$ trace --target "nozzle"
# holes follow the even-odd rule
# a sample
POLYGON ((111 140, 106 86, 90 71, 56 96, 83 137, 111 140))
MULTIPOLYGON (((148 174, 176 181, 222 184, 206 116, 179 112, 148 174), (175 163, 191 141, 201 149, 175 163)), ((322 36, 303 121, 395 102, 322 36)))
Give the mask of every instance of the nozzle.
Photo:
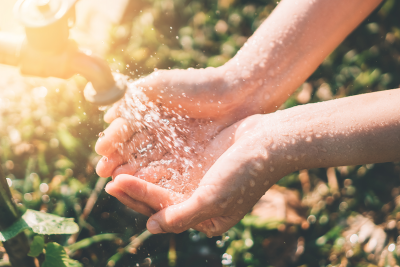
POLYGON ((10 34, 0 33, 0 63, 16 66, 19 66, 21 74, 43 77, 69 78, 75 74, 80 74, 88 80, 84 93, 85 98, 90 102, 99 105, 108 105, 113 103, 122 98, 126 90, 124 82, 116 82, 108 65, 105 61, 95 56, 89 55, 79 50, 75 42, 70 39, 62 51, 53 51, 39 50, 31 46, 24 40, 24 36, 10 34))
POLYGON ((19 66, 22 74, 46 77, 68 78, 75 74, 81 74, 89 81, 84 91, 84 96, 89 102, 100 105, 106 105, 111 104, 122 98, 125 92, 125 87, 124 82, 116 82, 108 65, 105 61, 97 57, 86 54, 79 50, 75 42, 69 39, 69 30, 75 19, 75 5, 78 0, 18 0, 14 7, 14 12, 25 27, 26 37, 22 36, 10 34, 0 33, 0 63, 17 66, 19 66))
POLYGON ((80 74, 86 78, 90 82, 85 86, 84 95, 87 101, 99 105, 109 105, 119 100, 124 96, 126 89, 126 85, 122 82, 116 82, 108 65, 105 61, 97 57, 88 55, 79 51, 70 59, 70 68, 73 73, 80 74))

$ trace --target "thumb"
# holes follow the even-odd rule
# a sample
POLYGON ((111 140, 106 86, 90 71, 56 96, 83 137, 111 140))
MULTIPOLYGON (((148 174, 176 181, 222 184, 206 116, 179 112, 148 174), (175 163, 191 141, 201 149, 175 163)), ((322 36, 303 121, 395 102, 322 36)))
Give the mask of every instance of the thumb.
POLYGON ((214 211, 208 201, 193 194, 189 199, 181 203, 174 205, 168 207, 158 212, 150 217, 147 223, 147 228, 150 232, 154 234, 171 232, 174 233, 180 233, 190 228, 192 228, 198 224, 208 219, 213 217, 214 211))

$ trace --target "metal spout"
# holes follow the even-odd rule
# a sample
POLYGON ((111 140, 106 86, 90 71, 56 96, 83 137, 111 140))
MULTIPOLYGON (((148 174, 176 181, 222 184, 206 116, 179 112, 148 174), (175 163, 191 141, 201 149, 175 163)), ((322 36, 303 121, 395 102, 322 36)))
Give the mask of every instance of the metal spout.
POLYGON ((125 84, 116 82, 108 65, 105 61, 97 57, 86 54, 78 50, 72 57, 69 63, 72 73, 80 74, 86 78, 89 82, 86 86, 84 92, 85 97, 89 102, 101 105, 109 105, 119 100, 124 96, 126 89, 125 84))
POLYGON ((20 67, 21 74, 43 77, 54 77, 66 79, 76 74, 80 74, 88 80, 84 93, 85 98, 90 102, 99 105, 108 105, 113 103, 123 97, 126 89, 124 84, 116 82, 108 65, 105 61, 99 58, 80 51, 74 41, 70 40, 62 51, 53 51, 39 50, 31 46, 25 41, 23 36, 12 34, 0 33, 0 64, 6 64, 20 67))

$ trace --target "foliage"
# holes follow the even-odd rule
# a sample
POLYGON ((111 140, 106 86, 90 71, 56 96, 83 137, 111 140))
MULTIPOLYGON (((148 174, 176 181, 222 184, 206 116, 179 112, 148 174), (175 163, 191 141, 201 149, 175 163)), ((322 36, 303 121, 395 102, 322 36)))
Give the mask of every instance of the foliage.
MULTIPOLYGON (((69 80, 23 78, 9 70, 1 68, 2 72, 12 72, 0 80, 0 117, 0 155, 15 201, 18 205, 60 216, 74 218, 79 225, 80 233, 71 236, 59 235, 45 236, 47 252, 51 251, 60 266, 65 266, 66 253, 86 266, 222 266, 312 266, 392 266, 399 264, 400 198, 400 163, 393 163, 320 169, 298 172, 282 179, 279 184, 296 192, 299 200, 305 207, 304 221, 288 223, 288 218, 259 218, 249 215, 223 237, 209 239, 203 234, 191 230, 178 235, 156 235, 137 239, 144 228, 146 218, 126 208, 103 191, 96 192, 95 186, 98 180, 94 168, 99 158, 93 150, 97 135, 105 126, 102 120, 102 112, 84 101, 82 96, 83 82, 79 76, 69 80), (130 246, 134 240, 140 240, 139 245, 130 246), (118 238, 112 235, 103 236, 104 233, 118 234, 118 238)), ((147 74, 155 69, 218 66, 230 59, 275 7, 277 1, 263 0, 225 0, 213 1, 183 0, 131 0, 124 21, 112 31, 113 43, 108 58, 112 68, 136 78, 147 74)), ((400 83, 400 38, 400 1, 387 0, 339 46, 285 104, 283 108, 301 104, 398 87, 400 83)), ((5 256, 4 251, 0 249, 0 257, 5 256)))
POLYGON ((42 267, 82 267, 82 264, 81 264, 77 261, 70 259, 65 250, 62 246, 54 242, 51 242, 46 245, 46 258, 44 262, 43 263, 42 267))
POLYGON ((72 220, 74 219, 69 219, 50 214, 40 212, 32 210, 27 210, 20 219, 8 228, 0 233, 0 241, 6 241, 11 238, 15 236, 22 231, 27 228, 31 229, 34 233, 50 235, 51 234, 73 234, 79 231, 79 226, 72 220))
POLYGON ((43 254, 44 244, 44 240, 43 236, 37 235, 38 236, 34 236, 34 238, 31 244, 29 254, 28 252, 28 256, 34 257, 38 257, 42 252, 43 254))

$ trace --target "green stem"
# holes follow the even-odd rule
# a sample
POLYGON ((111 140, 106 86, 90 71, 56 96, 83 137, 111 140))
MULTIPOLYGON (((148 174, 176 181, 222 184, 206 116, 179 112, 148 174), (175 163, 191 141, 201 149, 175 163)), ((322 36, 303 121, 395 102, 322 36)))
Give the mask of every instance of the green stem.
POLYGON ((115 265, 122 257, 125 253, 129 253, 133 250, 135 250, 139 248, 145 240, 151 236, 152 234, 147 230, 146 230, 134 239, 123 249, 119 251, 110 258, 109 259, 107 265, 108 267, 115 266, 115 265))
POLYGON ((9 189, 7 181, 4 176, 0 166, 0 222, 0 231, 4 230, 10 226, 20 218, 20 217, 16 208, 16 207, 12 201, 11 193, 9 189))
MULTIPOLYGON (((32 257, 27 256, 30 249, 28 239, 23 231, 16 236, 2 243, 9 257, 10 262, 12 266, 17 267, 35 267, 34 260, 32 257)), ((21 217, 15 205, 12 201, 12 196, 6 179, 3 173, 0 164, 0 232, 6 229, 14 223, 21 217)))

